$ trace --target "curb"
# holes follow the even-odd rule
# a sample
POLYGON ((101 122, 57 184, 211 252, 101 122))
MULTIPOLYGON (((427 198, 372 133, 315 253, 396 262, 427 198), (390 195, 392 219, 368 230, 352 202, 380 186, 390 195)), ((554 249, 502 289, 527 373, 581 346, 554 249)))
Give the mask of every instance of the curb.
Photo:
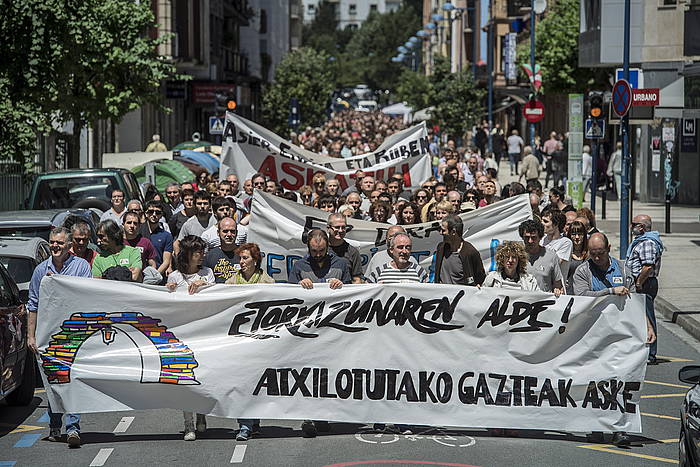
POLYGON ((683 312, 674 305, 661 297, 657 296, 654 302, 656 311, 661 313, 665 319, 669 320, 672 323, 677 324, 697 340, 700 341, 700 321, 688 315, 691 314, 700 314, 700 312, 683 312))

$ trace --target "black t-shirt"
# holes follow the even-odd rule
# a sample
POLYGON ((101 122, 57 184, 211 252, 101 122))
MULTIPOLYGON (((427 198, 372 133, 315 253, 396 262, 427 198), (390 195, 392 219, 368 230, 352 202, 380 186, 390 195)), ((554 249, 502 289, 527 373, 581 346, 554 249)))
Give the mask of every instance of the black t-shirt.
POLYGON ((358 249, 350 245, 347 241, 343 241, 340 245, 336 246, 329 245, 330 249, 339 257, 343 258, 347 261, 350 268, 350 273, 352 277, 362 277, 362 267, 360 255, 358 249))
POLYGON ((177 239, 179 233, 181 229, 184 224, 190 217, 185 214, 184 209, 172 217, 169 223, 170 229, 174 239, 177 239))
POLYGON ((239 263, 240 257, 232 251, 230 252, 223 251, 220 247, 209 249, 204 261, 203 266, 211 268, 214 274, 216 283, 223 283, 233 275, 235 271, 240 269, 239 263))

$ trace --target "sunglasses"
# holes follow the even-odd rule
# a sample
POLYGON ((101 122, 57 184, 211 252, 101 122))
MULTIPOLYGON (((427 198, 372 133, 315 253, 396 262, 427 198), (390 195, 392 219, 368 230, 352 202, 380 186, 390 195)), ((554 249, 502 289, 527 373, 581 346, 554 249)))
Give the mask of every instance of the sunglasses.
POLYGON ((52 244, 56 244, 60 246, 66 245, 64 244, 66 243, 65 241, 49 240, 49 244, 54 245, 52 244))
POLYGON ((161 215, 162 213, 162 211, 160 210, 149 209, 145 212, 148 214, 153 215, 161 215))
POLYGON ((89 241, 89 240, 86 236, 85 238, 73 237, 73 242, 80 243, 84 243, 89 241))

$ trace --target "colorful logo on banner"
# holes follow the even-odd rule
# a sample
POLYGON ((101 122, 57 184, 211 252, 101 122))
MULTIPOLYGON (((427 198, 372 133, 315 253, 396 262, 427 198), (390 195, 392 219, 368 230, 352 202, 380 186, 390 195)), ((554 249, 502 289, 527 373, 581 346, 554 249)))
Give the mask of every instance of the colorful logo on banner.
POLYGON ((198 365, 192 351, 164 326, 160 325, 160 320, 138 313, 76 313, 62 323, 60 332, 53 335, 48 347, 41 355, 43 370, 51 384, 70 383, 70 371, 81 347, 88 339, 99 336, 108 347, 120 334, 129 339, 137 347, 141 357, 141 383, 192 384, 201 384, 195 379, 194 370, 198 365))

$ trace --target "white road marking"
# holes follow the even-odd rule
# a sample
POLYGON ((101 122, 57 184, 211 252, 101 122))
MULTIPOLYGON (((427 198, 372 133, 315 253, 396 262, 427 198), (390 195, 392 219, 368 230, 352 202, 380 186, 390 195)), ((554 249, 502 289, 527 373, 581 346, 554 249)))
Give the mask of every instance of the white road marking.
POLYGON ((242 463, 244 458, 247 447, 247 445, 241 444, 235 446, 233 454, 231 458, 230 463, 242 463))
POLYGON ((100 467, 104 465, 115 448, 105 448, 100 450, 91 462, 90 467, 100 467))
POLYGON ((122 417, 121 421, 118 423, 113 432, 114 433, 123 433, 127 431, 133 421, 135 417, 122 417))

